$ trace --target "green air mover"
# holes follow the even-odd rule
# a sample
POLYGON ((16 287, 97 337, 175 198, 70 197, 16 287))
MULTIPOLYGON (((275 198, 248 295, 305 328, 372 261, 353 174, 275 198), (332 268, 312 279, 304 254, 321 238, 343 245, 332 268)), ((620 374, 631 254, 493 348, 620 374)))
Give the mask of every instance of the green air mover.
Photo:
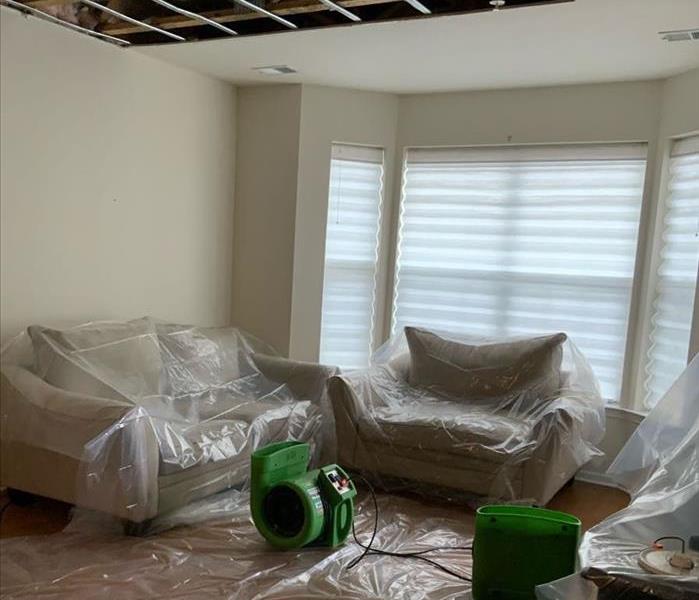
POLYGON ((353 499, 356 495, 356 489, 347 474, 337 465, 330 465, 307 472, 310 453, 309 444, 293 441, 286 441, 269 445, 253 453, 251 461, 251 510, 254 523, 262 535, 274 546, 287 549, 303 547, 310 544, 334 547, 342 543, 351 530, 354 512, 353 499))
POLYGON ((580 522, 576 517, 557 511, 519 506, 483 506, 477 510, 473 548, 473 600, 535 600, 535 586, 570 575, 575 571, 577 548, 580 530, 580 522))

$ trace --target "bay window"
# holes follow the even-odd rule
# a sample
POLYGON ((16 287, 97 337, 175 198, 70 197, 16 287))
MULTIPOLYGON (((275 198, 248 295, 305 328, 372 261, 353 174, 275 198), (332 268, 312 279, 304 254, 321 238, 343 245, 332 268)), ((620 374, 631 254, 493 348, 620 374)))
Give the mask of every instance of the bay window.
POLYGON ((327 224, 322 313, 320 361, 348 368, 363 367, 384 336, 410 325, 489 338, 566 332, 590 362, 608 403, 649 411, 681 373, 699 344, 699 291, 699 135, 673 140, 665 170, 667 183, 661 193, 658 231, 650 265, 636 265, 637 257, 648 257, 639 247, 648 145, 640 142, 621 143, 415 148, 405 150, 396 233, 393 290, 376 305, 378 250, 384 169, 382 149, 333 144, 327 224), (637 322, 630 322, 631 309, 644 286, 634 279, 640 274, 650 279, 647 305, 637 322), (377 313, 383 309, 390 306, 390 331, 375 333, 377 313))

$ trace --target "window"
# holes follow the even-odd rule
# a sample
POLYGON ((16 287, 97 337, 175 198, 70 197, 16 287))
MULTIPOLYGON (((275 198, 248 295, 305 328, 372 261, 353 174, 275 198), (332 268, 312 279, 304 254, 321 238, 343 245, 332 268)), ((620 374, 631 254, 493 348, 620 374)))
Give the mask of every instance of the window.
POLYGON ((645 368, 645 387, 644 408, 651 409, 683 371, 687 363, 699 265, 699 135, 674 142, 669 163, 669 181, 665 206, 658 272, 652 309, 650 343, 645 368))
POLYGON ((601 383, 603 396, 614 402, 619 401, 647 153, 646 144, 602 144, 590 145, 409 149, 406 158, 393 309, 393 331, 409 324, 485 336, 526 335, 552 331, 566 331, 590 361, 601 383))
POLYGON ((375 289, 383 176, 383 149, 335 144, 332 148, 331 170, 326 235, 320 351, 320 362, 351 368, 366 366, 371 352, 374 317, 375 289))

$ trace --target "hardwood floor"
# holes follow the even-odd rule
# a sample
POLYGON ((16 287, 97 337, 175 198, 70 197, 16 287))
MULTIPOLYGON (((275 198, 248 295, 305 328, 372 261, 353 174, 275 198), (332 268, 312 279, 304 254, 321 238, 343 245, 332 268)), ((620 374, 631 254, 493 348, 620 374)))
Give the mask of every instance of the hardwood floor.
POLYGON ((70 505, 55 500, 40 498, 37 502, 27 506, 19 506, 10 502, 5 491, 0 494, 0 505, 3 509, 2 517, 0 523, 0 538, 9 537, 55 533, 62 530, 70 520, 70 505))
POLYGON ((577 481, 571 485, 564 488, 552 499, 547 508, 561 511, 575 515, 581 519, 583 530, 586 530, 603 520, 608 516, 626 507, 629 502, 629 496, 624 492, 618 489, 577 481))
MULTIPOLYGON (((5 506, 0 523, 0 537, 9 537, 55 533, 62 530, 70 520, 70 506, 64 503, 47 499, 41 499, 29 506, 18 506, 10 503, 4 491, 0 496, 0 508, 5 506)), ((611 514, 623 508, 628 504, 629 498, 625 493, 619 490, 577 481, 559 492, 548 505, 549 508, 573 514, 580 518, 584 529, 588 529, 611 514)))

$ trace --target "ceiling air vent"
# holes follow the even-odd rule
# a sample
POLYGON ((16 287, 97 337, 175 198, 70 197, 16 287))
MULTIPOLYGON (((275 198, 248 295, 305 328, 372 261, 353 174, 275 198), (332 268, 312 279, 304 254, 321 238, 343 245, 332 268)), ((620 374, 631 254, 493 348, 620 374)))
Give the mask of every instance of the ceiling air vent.
POLYGON ((298 72, 295 69, 287 65, 273 65, 271 66, 266 66, 256 67, 252 69, 258 72, 265 75, 281 75, 294 73, 298 72))
POLYGON ((676 30, 659 32, 659 34, 663 40, 670 42, 689 41, 699 41, 699 29, 687 29, 685 30, 676 30))

